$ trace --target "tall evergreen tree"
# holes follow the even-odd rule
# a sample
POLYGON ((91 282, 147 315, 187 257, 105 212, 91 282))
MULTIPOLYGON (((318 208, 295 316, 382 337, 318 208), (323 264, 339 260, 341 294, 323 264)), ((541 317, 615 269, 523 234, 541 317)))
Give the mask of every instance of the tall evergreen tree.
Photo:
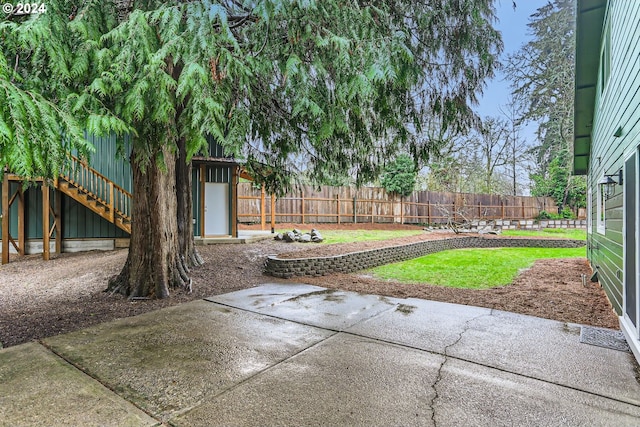
MULTIPOLYGON (((496 59, 502 48, 499 35, 491 26, 495 18, 492 0, 445 0, 417 3, 411 1, 217 0, 188 1, 130 0, 92 1, 50 0, 47 13, 24 20, 11 19, 0 26, 1 53, 7 65, 0 69, 2 77, 23 93, 37 93, 75 126, 61 129, 70 143, 81 145, 76 130, 84 128, 93 133, 128 132, 133 135, 132 165, 134 201, 131 243, 126 265, 110 286, 128 296, 167 297, 171 287, 190 287, 189 268, 201 262, 192 244, 190 158, 206 146, 205 134, 210 134, 230 152, 245 156, 250 166, 269 164, 271 185, 287 185, 281 173, 292 156, 307 156, 310 176, 321 180, 326 171, 354 170, 360 182, 371 180, 399 146, 408 147, 417 158, 428 156, 429 146, 415 139, 423 116, 438 113, 449 128, 463 131, 473 119, 470 106, 493 73, 496 59), (24 77, 37 73, 36 82, 24 77)), ((8 129, 19 129, 24 119, 10 115, 15 104, 0 107, 8 129)), ((23 134, 3 132, 3 146, 29 142, 23 134)), ((44 151, 58 149, 59 140, 49 138, 44 151)), ((50 114, 33 122, 57 120, 50 114)))
POLYGON ((403 197, 411 195, 415 189, 417 178, 417 171, 415 167, 414 161, 408 154, 402 153, 386 166, 380 181, 383 188, 389 193, 399 195, 403 197))
POLYGON ((584 178, 571 176, 572 163, 574 78, 575 32, 575 0, 553 0, 537 10, 531 17, 528 26, 533 38, 517 52, 508 58, 506 71, 515 95, 525 100, 526 108, 523 118, 539 123, 537 133, 539 144, 533 150, 538 168, 534 172, 532 194, 540 196, 563 196, 555 200, 559 205, 582 204, 582 201, 571 199, 572 189, 584 178), (548 193, 548 187, 540 184, 549 178, 551 162, 557 158, 561 158, 563 163, 554 165, 556 173, 558 166, 566 171, 560 175, 565 177, 561 192, 548 193), (562 152, 569 154, 564 156, 557 156, 562 152))

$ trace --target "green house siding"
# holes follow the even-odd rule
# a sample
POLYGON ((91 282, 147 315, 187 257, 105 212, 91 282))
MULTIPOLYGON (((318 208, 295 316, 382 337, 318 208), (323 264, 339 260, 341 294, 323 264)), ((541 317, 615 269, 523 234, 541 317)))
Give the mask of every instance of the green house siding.
POLYGON ((602 28, 585 28, 579 17, 577 30, 578 44, 577 58, 590 58, 597 57, 598 70, 591 118, 579 109, 578 90, 581 60, 577 59, 576 105, 576 151, 579 143, 578 124, 591 122, 588 170, 588 184, 592 191, 589 244, 589 259, 616 312, 621 315, 623 302, 623 201, 622 186, 617 185, 613 196, 604 202, 605 222, 604 233, 598 232, 597 221, 597 211, 598 183, 604 175, 616 174, 624 165, 625 155, 640 145, 640 65, 640 53, 640 2, 608 2, 604 16, 602 28), (580 40, 589 37, 585 34, 601 30, 600 46, 580 46, 580 40))

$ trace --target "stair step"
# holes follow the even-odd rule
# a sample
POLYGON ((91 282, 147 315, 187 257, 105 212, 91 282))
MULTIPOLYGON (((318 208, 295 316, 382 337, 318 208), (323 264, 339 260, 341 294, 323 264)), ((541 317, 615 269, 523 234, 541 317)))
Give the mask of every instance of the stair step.
POLYGON ((112 210, 106 202, 96 195, 91 192, 91 188, 85 188, 69 177, 61 175, 57 184, 57 188, 65 194, 106 220, 115 224, 116 226, 130 234, 131 232, 131 218, 117 209, 112 210))

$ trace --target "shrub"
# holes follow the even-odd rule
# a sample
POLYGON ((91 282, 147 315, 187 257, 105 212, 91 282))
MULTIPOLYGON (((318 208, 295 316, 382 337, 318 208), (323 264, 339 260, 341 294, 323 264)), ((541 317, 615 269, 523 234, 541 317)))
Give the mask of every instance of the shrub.
POLYGON ((539 214, 534 218, 537 220, 543 220, 554 219, 552 214, 544 210, 543 210, 539 212, 539 214))
POLYGON ((561 213, 551 213, 544 210, 540 211, 539 214, 534 218, 537 220, 546 220, 569 219, 575 219, 575 216, 573 212, 570 207, 566 207, 559 212, 561 213))
POLYGON ((562 218, 563 219, 575 219, 575 216, 573 212, 569 207, 565 207, 560 213, 560 215, 562 218))

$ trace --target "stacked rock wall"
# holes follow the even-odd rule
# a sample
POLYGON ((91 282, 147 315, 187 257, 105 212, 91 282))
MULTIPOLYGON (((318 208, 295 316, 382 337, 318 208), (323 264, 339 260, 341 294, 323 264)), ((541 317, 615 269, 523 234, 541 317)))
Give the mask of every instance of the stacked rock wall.
POLYGON ((547 248, 574 248, 585 246, 586 242, 578 240, 559 239, 499 238, 467 237, 452 238, 437 240, 430 240, 397 246, 381 248, 328 257, 284 259, 273 256, 268 257, 265 265, 266 273, 274 277, 287 278, 298 276, 319 276, 335 272, 348 273, 391 263, 415 258, 444 250, 468 248, 526 247, 547 248))

